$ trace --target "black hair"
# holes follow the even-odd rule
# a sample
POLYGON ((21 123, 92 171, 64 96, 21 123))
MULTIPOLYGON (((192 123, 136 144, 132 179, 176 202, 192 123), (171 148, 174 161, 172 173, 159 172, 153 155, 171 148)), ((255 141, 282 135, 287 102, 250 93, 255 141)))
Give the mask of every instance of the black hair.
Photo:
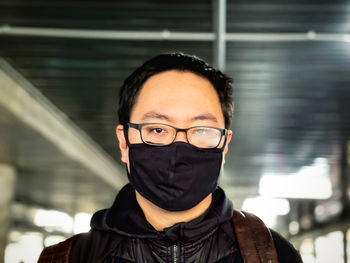
POLYGON ((187 72, 191 72, 208 80, 213 86, 218 94, 225 122, 225 127, 229 128, 233 115, 233 94, 232 79, 220 71, 209 65, 204 61, 195 56, 183 54, 184 53, 172 53, 159 55, 147 61, 133 72, 129 77, 127 77, 120 91, 118 114, 120 124, 125 125, 130 121, 130 115, 137 98, 138 94, 146 80, 152 76, 165 71, 174 70, 187 72))

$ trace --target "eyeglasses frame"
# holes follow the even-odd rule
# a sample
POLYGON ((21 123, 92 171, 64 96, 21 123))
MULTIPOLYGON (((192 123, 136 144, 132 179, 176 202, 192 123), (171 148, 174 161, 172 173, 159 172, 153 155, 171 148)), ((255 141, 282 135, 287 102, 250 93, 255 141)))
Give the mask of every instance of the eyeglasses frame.
POLYGON ((128 143, 129 143, 128 136, 128 128, 133 128, 138 130, 142 141, 145 144, 159 147, 166 146, 172 144, 175 140, 179 131, 184 132, 185 132, 186 138, 188 143, 193 146, 197 148, 204 149, 213 149, 218 148, 222 140, 223 135, 225 137, 223 145, 223 147, 219 149, 221 149, 225 147, 227 139, 228 131, 228 129, 209 126, 195 126, 187 128, 178 128, 168 124, 160 123, 138 123, 140 124, 132 123, 127 123, 127 124, 122 126, 124 126, 124 131, 125 137, 128 143), (142 136, 142 132, 141 131, 143 126, 148 125, 155 125, 158 124, 168 126, 176 130, 175 135, 171 143, 162 145, 149 143, 144 141, 142 136), (201 148, 190 143, 188 136, 187 131, 194 128, 200 128, 198 127, 211 128, 220 131, 221 135, 220 139, 218 143, 215 147, 205 148, 201 148))

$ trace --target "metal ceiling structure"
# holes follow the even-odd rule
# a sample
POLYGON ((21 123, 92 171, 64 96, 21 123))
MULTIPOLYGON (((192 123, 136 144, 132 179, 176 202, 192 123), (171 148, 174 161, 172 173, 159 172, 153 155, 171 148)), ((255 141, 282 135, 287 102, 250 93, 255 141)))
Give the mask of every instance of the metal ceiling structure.
MULTIPOLYGON (((333 1, 323 0, 312 2, 306 0, 288 1, 271 0, 267 1, 250 0, 246 1, 158 1, 154 0, 110 1, 41 1, 2 0, 0 4, 0 55, 22 76, 45 97, 79 130, 102 149, 102 154, 108 156, 119 169, 123 169, 115 135, 115 127, 118 122, 116 115, 118 92, 124 78, 145 60, 159 53, 178 51, 196 55, 218 66, 234 79, 235 93, 235 119, 231 127, 234 134, 226 161, 224 179, 224 188, 239 208, 245 197, 258 195, 259 179, 263 173, 275 173, 288 174, 298 171, 301 167, 312 164, 316 158, 327 158, 332 170, 331 174, 335 192, 342 190, 339 180, 345 176, 340 166, 350 134, 350 3, 346 1, 333 1)), ((101 200, 87 209, 81 209, 90 212, 110 203, 114 196, 112 184, 90 170, 53 148, 58 147, 39 136, 35 130, 7 111, 1 110, 6 120, 11 120, 11 126, 25 133, 14 133, 2 124, 0 131, 6 133, 6 142, 21 139, 16 145, 7 143, 9 152, 15 152, 19 146, 24 150, 14 157, 18 173, 15 201, 55 208, 72 213, 89 198, 101 200), (54 162, 54 170, 45 156, 54 162)), ((292 200, 293 213, 282 221, 280 228, 285 232, 289 221, 310 212, 318 201, 310 200, 292 200)))

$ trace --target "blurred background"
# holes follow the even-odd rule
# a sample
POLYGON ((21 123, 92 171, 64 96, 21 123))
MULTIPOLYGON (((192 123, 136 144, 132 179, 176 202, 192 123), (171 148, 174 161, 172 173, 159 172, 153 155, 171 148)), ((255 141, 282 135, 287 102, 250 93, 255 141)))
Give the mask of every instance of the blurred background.
POLYGON ((221 181, 221 185, 232 200, 236 209, 242 209, 256 213, 271 227, 290 240, 301 253, 305 263, 350 263, 350 141, 350 1, 331 0, 247 0, 243 1, 217 0, 131 0, 127 1, 55 0, 0 0, 0 263, 27 263, 36 261, 43 247, 56 243, 76 233, 88 231, 90 218, 94 211, 110 206, 119 190, 127 181, 116 140, 118 93, 124 79, 145 60, 160 53, 179 51, 198 56, 219 68, 234 79, 235 95, 235 118, 231 128, 234 134, 221 181))

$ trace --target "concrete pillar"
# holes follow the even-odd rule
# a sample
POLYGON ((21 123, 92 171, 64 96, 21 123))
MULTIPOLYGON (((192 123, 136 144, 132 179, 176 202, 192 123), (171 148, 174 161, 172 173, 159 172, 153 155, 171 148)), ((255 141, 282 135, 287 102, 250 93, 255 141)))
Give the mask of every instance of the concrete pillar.
POLYGON ((15 181, 16 173, 15 168, 11 166, 6 164, 0 164, 0 263, 4 263, 4 252, 6 247, 9 222, 10 204, 11 204, 14 194, 15 181))

